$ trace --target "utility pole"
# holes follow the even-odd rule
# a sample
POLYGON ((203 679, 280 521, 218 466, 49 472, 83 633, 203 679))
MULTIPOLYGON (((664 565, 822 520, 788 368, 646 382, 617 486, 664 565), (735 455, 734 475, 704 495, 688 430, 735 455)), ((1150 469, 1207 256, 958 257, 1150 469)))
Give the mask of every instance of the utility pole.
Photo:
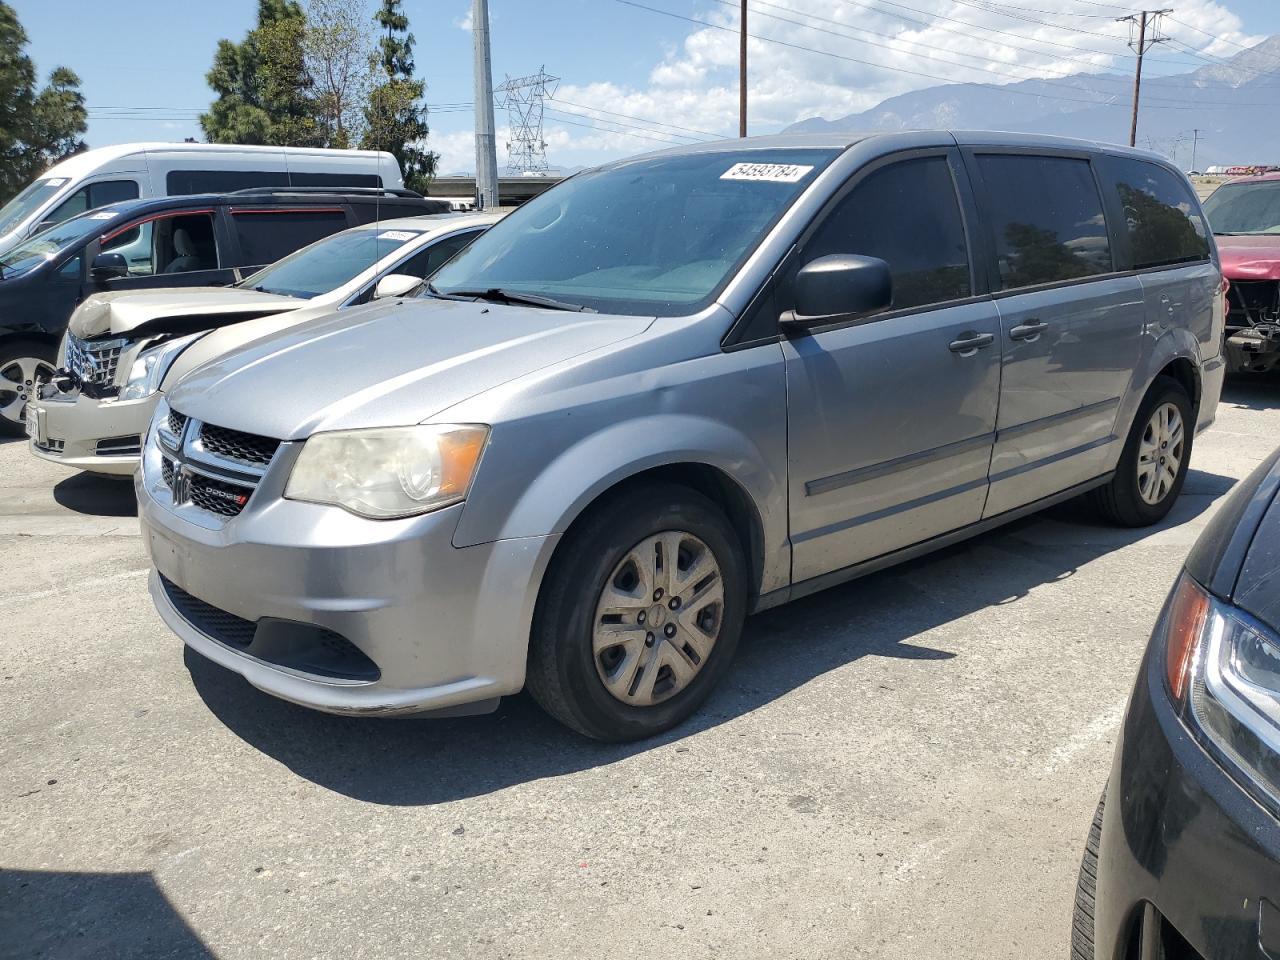
POLYGON ((1129 144, 1132 148, 1136 143, 1142 69, 1144 54, 1151 47, 1168 39, 1160 33, 1160 18, 1164 15, 1172 12, 1171 7, 1157 10, 1144 10, 1129 16, 1117 18, 1117 22, 1128 22, 1130 30, 1129 46, 1136 51, 1137 57, 1135 75, 1129 144), (1133 38, 1136 26, 1136 44, 1133 38), (1150 35, 1147 34, 1150 23, 1150 35))
POLYGON ((487 0, 473 0, 472 13, 472 24, 474 51, 475 144, 476 150, 476 207, 481 210, 495 209, 499 206, 493 92, 487 0))
POLYGON ((748 76, 747 59, 747 44, 748 40, 747 27, 747 0, 741 0, 740 33, 740 110, 739 137, 744 139, 747 135, 747 81, 748 76))
POLYGON ((1197 171, 1196 162, 1199 128, 1193 128, 1193 140, 1191 166, 1191 171, 1197 171))

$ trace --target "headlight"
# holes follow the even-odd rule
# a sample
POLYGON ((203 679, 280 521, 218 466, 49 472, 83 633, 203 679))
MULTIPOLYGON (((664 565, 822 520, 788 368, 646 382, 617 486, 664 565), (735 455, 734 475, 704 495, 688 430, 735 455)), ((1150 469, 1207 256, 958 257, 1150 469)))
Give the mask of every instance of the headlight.
POLYGON ((1165 615, 1166 674, 1170 691, 1185 721, 1238 768, 1273 804, 1280 804, 1280 637, 1243 612, 1216 599, 1184 572, 1174 592, 1165 615))
POLYGON ((307 440, 292 469, 284 494, 287 499, 336 505, 358 515, 376 519, 404 517, 429 512, 464 500, 488 436, 487 425, 421 425, 409 427, 319 433, 307 440))
POLYGON ((135 400, 144 398, 156 392, 175 359, 183 350, 203 334, 199 333, 164 341, 139 353, 132 365, 127 379, 119 395, 120 400, 135 400))

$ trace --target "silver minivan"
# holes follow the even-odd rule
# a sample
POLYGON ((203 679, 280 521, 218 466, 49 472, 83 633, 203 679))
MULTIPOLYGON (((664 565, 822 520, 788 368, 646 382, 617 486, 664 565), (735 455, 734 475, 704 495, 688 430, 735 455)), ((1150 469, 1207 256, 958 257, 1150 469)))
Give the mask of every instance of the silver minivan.
POLYGON ((955 541, 1084 492, 1118 524, 1147 525, 1164 518, 1184 483, 1195 434, 1212 422, 1222 383, 1223 287, 1214 244, 1187 178, 1156 155, 1080 142, 1005 134, 926 132, 876 136, 760 138, 683 147, 582 172, 518 209, 437 273, 423 298, 382 301, 257 342, 188 374, 155 413, 136 483, 158 612, 189 646, 271 694, 321 710, 356 715, 483 712, 524 687, 554 716, 590 737, 625 741, 663 731, 693 713, 729 668, 745 616, 955 541))

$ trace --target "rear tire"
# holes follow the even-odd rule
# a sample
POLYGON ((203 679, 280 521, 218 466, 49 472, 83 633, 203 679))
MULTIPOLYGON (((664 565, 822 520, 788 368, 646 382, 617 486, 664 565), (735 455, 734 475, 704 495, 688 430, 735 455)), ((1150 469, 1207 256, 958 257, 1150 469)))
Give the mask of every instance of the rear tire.
POLYGON ((652 736, 676 726, 696 711, 728 668, 738 643, 746 611, 748 584, 742 544, 723 513, 711 500, 684 486, 666 484, 626 491, 593 508, 560 544, 540 592, 530 642, 526 684, 533 698, 552 716, 583 735, 603 741, 630 741, 652 736))
POLYGON ((1139 406, 1112 481, 1092 492, 1092 502, 1105 519, 1120 526, 1139 527, 1157 523, 1166 516, 1179 496, 1188 471, 1195 431, 1194 412, 1190 397, 1178 381, 1162 376, 1156 379, 1139 406))
POLYGON ((1071 943, 1071 960, 1095 960, 1095 921, 1097 872, 1106 795, 1105 791, 1098 803, 1090 829, 1079 873, 1073 915, 1071 943))
POLYGON ((40 384, 52 378, 58 346, 52 342, 35 339, 13 339, 0 342, 0 436, 21 436, 25 431, 25 411, 28 401, 35 398, 40 384))

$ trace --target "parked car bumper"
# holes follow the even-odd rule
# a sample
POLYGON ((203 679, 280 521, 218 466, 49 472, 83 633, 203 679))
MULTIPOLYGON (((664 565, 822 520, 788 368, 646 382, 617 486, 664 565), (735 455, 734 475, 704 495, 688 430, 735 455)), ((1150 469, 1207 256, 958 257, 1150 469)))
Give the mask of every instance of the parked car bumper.
POLYGON ((479 712, 523 687, 529 634, 537 588, 556 537, 521 538, 456 549, 451 542, 463 504, 407 520, 369 521, 335 508, 268 497, 221 525, 204 526, 190 521, 164 501, 168 489, 144 467, 135 478, 144 543, 152 559, 151 593, 160 616, 187 645, 272 695, 322 711, 356 715, 408 715, 434 711, 479 712), (314 653, 326 645, 344 648, 349 656, 325 661, 332 669, 316 670, 314 653), (365 669, 345 669, 355 661, 365 669))
POLYGON ((29 428, 31 452, 40 458, 66 466, 96 473, 127 475, 135 470, 139 462, 141 439, 147 428, 159 398, 159 394, 138 400, 95 399, 78 392, 64 393, 47 387, 45 395, 28 406, 29 428))
POLYGON ((1098 960, 1122 960, 1147 904, 1155 908, 1154 923, 1170 927, 1205 960, 1224 958, 1280 958, 1280 823, 1248 795, 1190 733, 1177 716, 1163 684, 1161 658, 1148 656, 1141 670, 1118 743, 1105 806, 1098 866, 1094 943, 1098 960))
POLYGON ((1196 433, 1198 435, 1208 429, 1215 421, 1227 370, 1227 362, 1223 355, 1202 362, 1200 370, 1200 389, 1196 433))

